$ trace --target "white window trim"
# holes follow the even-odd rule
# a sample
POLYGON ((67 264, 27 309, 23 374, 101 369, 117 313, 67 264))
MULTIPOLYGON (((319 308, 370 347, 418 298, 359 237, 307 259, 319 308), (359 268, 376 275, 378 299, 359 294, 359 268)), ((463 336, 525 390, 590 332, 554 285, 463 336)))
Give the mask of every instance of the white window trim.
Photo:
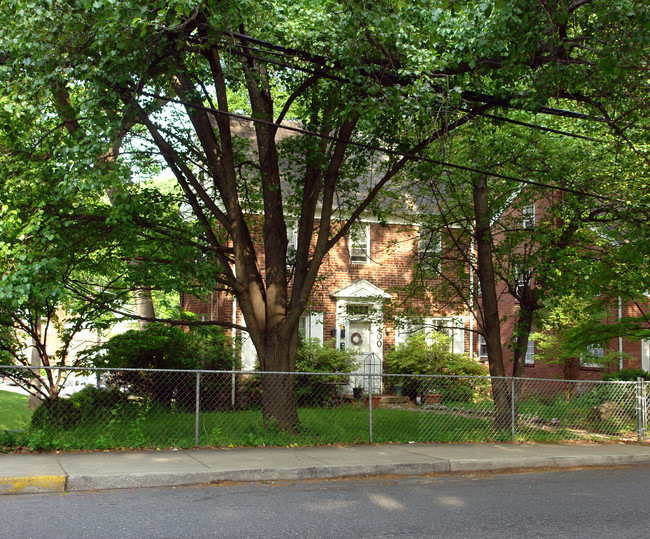
POLYGON ((479 358, 488 358, 487 348, 487 344, 484 336, 480 334, 479 333, 478 346, 478 352, 479 358))
POLYGON ((324 336, 323 313, 319 312, 308 312, 301 315, 299 325, 299 332, 302 338, 307 340, 316 339, 322 346, 324 336))
MULTIPOLYGON (((605 353, 604 347, 599 345, 588 345, 587 349, 589 353, 589 356, 600 357, 604 357, 605 353)), ((580 356, 580 367, 600 368, 604 365, 602 363, 594 362, 590 362, 586 354, 580 356)))
POLYGON ((536 219, 535 218, 535 205, 534 203, 524 207, 522 210, 522 225, 524 229, 534 228, 536 219))
POLYGON ((418 232, 418 256, 421 262, 425 266, 439 270, 441 266, 440 261, 440 255, 442 251, 442 235, 438 232, 433 232, 420 229, 418 232), (429 254, 435 255, 436 259, 434 264, 427 260, 429 254))
POLYGON ((527 344, 527 348, 524 361, 525 365, 531 366, 535 364, 535 340, 529 339, 527 344))
POLYGON ((453 353, 464 353, 464 339, 465 335, 464 326, 462 318, 454 317, 429 317, 422 319, 398 319, 395 332, 395 345, 397 346, 405 342, 408 337, 423 331, 427 334, 427 342, 431 342, 430 335, 435 331, 440 331, 440 326, 444 326, 445 334, 451 338, 450 346, 453 353))
POLYGON ((370 224, 368 223, 361 222, 356 224, 350 229, 349 242, 349 248, 350 264, 364 265, 370 262, 371 243, 370 238, 370 224), (356 237, 359 233, 365 235, 365 243, 358 242, 356 237))

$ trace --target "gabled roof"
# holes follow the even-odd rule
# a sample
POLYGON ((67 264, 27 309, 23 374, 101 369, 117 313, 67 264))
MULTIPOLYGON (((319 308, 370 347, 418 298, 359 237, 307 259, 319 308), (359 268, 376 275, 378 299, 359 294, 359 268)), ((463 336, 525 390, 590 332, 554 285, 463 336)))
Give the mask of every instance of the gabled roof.
POLYGON ((342 288, 337 291, 332 293, 331 297, 335 299, 356 299, 385 298, 390 298, 393 296, 366 280, 362 279, 355 282, 342 288))

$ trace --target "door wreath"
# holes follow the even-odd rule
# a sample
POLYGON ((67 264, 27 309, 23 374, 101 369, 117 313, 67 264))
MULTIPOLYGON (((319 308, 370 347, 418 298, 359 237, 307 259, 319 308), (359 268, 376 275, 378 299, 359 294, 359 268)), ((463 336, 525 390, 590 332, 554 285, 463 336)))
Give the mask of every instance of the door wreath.
POLYGON ((363 339, 362 340, 362 336, 359 332, 356 332, 352 333, 350 338, 353 345, 358 346, 362 343, 363 339))

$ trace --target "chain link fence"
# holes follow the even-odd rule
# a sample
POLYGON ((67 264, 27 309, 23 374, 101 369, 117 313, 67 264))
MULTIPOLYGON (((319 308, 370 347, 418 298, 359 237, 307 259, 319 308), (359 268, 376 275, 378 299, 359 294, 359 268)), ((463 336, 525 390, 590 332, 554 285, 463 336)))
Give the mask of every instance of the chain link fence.
POLYGON ((526 441, 551 442, 571 440, 602 441, 614 440, 643 441, 647 436, 648 382, 605 382, 448 376, 380 375, 373 373, 272 373, 227 371, 40 368, 0 367, 0 390, 20 391, 30 383, 43 395, 59 393, 61 398, 46 399, 22 425, 6 425, 0 417, 0 446, 9 447, 21 445, 34 449, 94 449, 171 447, 347 444, 366 443, 526 441), (283 390, 274 390, 276 381, 283 390))

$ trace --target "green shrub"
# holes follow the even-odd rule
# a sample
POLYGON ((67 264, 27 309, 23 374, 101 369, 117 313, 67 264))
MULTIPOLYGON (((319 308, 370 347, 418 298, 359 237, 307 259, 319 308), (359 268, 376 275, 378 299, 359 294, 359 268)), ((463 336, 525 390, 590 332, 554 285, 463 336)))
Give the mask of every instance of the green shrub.
POLYGON ((28 436, 26 432, 21 431, 0 429, 0 453, 2 452, 11 451, 18 447, 26 446, 28 442, 28 436))
POLYGON ((59 397, 58 398, 48 399, 44 401, 34 412, 32 416, 31 423, 32 428, 40 429, 57 428, 65 429, 75 427, 82 417, 82 412, 80 406, 67 398, 59 397))
MULTIPOLYGON (((348 373, 352 371, 355 365, 355 358, 350 351, 336 349, 333 340, 322 346, 316 339, 302 341, 299 345, 297 351, 296 372, 307 372, 348 373)), ((330 376, 296 375, 295 393, 299 406, 311 406, 328 404, 333 399, 335 392, 333 384, 347 381, 348 376, 330 376)))
POLYGON ((325 372, 332 373, 336 372, 345 373, 351 372, 355 364, 355 357, 350 351, 337 349, 333 340, 321 345, 317 339, 302 340, 297 349, 296 368, 296 372, 325 372))
POLYGON ((638 377, 648 381, 650 380, 650 373, 641 369, 625 369, 609 373, 603 375, 603 380, 608 381, 636 381, 638 377))
POLYGON ((73 394, 68 400, 79 407, 84 418, 94 416, 99 413, 104 414, 107 410, 112 409, 126 402, 127 400, 127 395, 118 389, 100 388, 89 385, 79 391, 73 394))
POLYGON ((408 338, 405 342, 389 352, 386 359, 386 373, 391 374, 416 374, 482 376, 488 374, 488 368, 465 355, 451 352, 451 337, 435 332, 430 335, 418 333, 408 338))
MULTIPOLYGON (((207 327, 191 332, 175 327, 156 323, 147 325, 143 331, 133 330, 114 336, 105 343, 95 348, 90 355, 91 362, 98 367, 145 369, 164 369, 187 370, 205 369, 214 370, 236 370, 240 366, 236 358, 236 350, 230 338, 220 327, 207 327)), ((119 371, 110 374, 108 383, 113 387, 128 388, 129 392, 168 406, 192 408, 195 402, 196 380, 192 373, 172 373, 119 371)), ((207 407, 217 405, 227 400, 230 390, 222 378, 218 379, 214 377, 207 378, 202 386, 201 397, 207 407)))
POLYGON ((257 373, 238 375, 237 381, 236 402, 236 408, 241 410, 258 408, 261 404, 262 387, 261 386, 261 375, 257 373))
MULTIPOLYGON (((387 374, 481 376, 488 375, 488 368, 465 355, 451 352, 451 338, 443 334, 435 332, 428 335, 418 333, 410 337, 402 344, 387 354, 385 371, 387 374)), ((469 380, 439 380, 435 382, 435 387, 429 387, 433 382, 416 378, 405 378, 403 382, 405 394, 414 399, 416 395, 424 391, 441 392, 445 401, 461 401, 466 402, 472 400, 476 395, 475 385, 469 380)))
POLYGON ((236 359, 235 348, 229 336, 225 334, 222 328, 214 327, 200 328, 193 332, 186 331, 179 327, 155 323, 147 325, 144 330, 130 330, 112 337, 105 343, 93 349, 90 355, 91 362, 98 367, 153 369, 193 369, 202 368, 214 370, 231 370, 239 367, 236 359))

